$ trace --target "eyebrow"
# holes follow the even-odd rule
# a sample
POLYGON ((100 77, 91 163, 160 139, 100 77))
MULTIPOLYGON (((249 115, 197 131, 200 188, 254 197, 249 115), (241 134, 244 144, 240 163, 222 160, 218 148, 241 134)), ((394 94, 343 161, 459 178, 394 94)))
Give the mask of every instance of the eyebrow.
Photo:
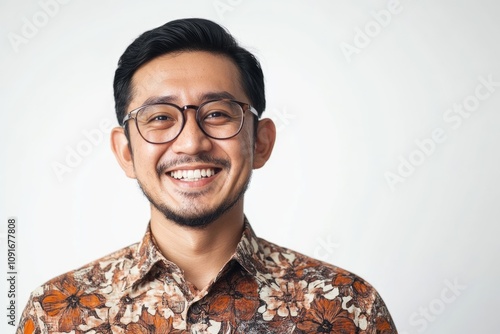
MULTIPOLYGON (((229 99, 234 100, 235 98, 233 95, 226 91, 221 91, 219 92, 210 92, 202 94, 198 97, 198 101, 201 103, 208 101, 222 99, 229 99)), ((174 104, 178 99, 178 97, 174 95, 167 95, 163 96, 153 96, 148 98, 144 101, 142 105, 157 104, 166 103, 170 103, 174 104)))

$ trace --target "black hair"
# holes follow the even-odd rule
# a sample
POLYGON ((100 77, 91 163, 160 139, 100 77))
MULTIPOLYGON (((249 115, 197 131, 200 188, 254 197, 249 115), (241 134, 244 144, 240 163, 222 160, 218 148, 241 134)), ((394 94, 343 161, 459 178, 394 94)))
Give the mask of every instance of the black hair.
POLYGON ((252 105, 257 111, 260 117, 266 106, 263 73, 259 62, 252 53, 241 47, 227 30, 216 23, 209 20, 196 18, 190 18, 171 21, 161 26, 143 33, 129 45, 119 60, 113 83, 116 115, 120 125, 130 102, 132 91, 131 81, 135 72, 140 66, 157 57, 169 53, 183 51, 206 51, 224 55, 228 57, 235 63, 240 73, 242 86, 252 105))

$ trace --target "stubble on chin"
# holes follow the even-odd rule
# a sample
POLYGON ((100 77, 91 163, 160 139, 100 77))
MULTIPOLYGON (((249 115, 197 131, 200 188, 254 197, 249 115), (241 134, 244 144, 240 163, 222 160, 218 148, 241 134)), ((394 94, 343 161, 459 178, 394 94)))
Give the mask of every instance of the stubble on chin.
MULTIPOLYGON (((157 210, 162 213, 164 217, 180 226, 201 229, 205 228, 222 216, 225 213, 229 210, 241 199, 248 188, 251 178, 251 173, 245 183, 235 196, 231 198, 226 198, 218 207, 208 210, 202 210, 198 208, 193 204, 189 210, 185 208, 176 210, 169 207, 158 198, 154 198, 141 183, 138 179, 137 181, 140 188, 144 195, 157 210)), ((195 200, 203 195, 203 192, 189 193, 185 192, 180 194, 190 200, 195 200)))

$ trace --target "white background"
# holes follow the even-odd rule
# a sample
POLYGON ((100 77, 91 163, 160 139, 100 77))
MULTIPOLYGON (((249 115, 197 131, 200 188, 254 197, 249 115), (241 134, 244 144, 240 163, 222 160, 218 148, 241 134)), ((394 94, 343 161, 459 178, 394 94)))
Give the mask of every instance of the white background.
MULTIPOLYGON (((149 205, 134 181, 126 178, 111 154, 107 130, 102 133, 100 123, 115 123, 112 81, 119 55, 141 33, 176 18, 201 17, 212 19, 223 25, 262 62, 266 78, 268 106, 266 114, 274 119, 279 128, 276 148, 268 165, 255 172, 246 199, 246 213, 259 236, 358 273, 376 287, 388 306, 401 333, 498 333, 497 314, 499 267, 500 130, 500 85, 479 88, 483 100, 474 97, 481 78, 500 83, 500 4, 494 0, 464 1, 402 0, 393 8, 388 1, 259 1, 241 0, 201 1, 71 1, 52 8, 52 16, 45 14, 40 1, 0 1, 1 119, 0 123, 1 165, 2 272, 6 272, 6 221, 11 215, 18 218, 18 315, 23 309, 31 291, 49 279, 141 239, 149 217, 149 205), (58 176, 53 165, 67 165, 68 151, 88 149, 71 171, 58 176), (447 113, 451 107, 465 103, 475 110, 466 118, 447 113), (408 172, 391 187, 385 176, 389 172, 395 174, 408 172), (445 140, 430 146, 428 141, 437 128, 445 140), (347 58, 340 46, 348 44, 358 50, 347 58), (412 172, 402 166, 402 159, 417 164, 412 172), (84 131, 95 133, 95 144, 90 145, 84 131), (19 44, 12 42, 13 35, 25 39, 19 44), (426 154, 415 143, 426 142, 426 154), (24 27, 37 23, 37 32, 24 27), (371 37, 360 37, 365 28, 371 37), (107 138, 98 141, 97 131, 107 138), (384 26, 376 23, 376 12, 384 26), (384 17, 390 7, 395 13, 384 17), (459 285, 450 291, 449 284, 459 285)), ((1 306, 2 333, 14 333, 1 306)), ((0 279, 0 300, 7 302, 7 280, 0 279)))

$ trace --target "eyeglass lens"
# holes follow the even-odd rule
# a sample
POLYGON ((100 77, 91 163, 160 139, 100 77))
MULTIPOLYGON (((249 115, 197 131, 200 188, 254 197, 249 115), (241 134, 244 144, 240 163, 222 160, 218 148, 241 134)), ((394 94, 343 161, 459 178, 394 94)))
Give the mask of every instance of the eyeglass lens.
MULTIPOLYGON (((184 117, 182 112, 176 106, 168 104, 153 104, 145 107, 138 112, 136 121, 139 132, 147 141, 154 143, 164 143, 173 140, 179 134, 183 127, 184 117)), ((221 100, 219 101, 214 101, 204 104, 198 109, 197 116, 197 122, 204 133, 213 138, 222 139, 229 138, 235 135, 240 131, 243 121, 244 112, 242 108, 239 104, 229 100, 221 100)))

